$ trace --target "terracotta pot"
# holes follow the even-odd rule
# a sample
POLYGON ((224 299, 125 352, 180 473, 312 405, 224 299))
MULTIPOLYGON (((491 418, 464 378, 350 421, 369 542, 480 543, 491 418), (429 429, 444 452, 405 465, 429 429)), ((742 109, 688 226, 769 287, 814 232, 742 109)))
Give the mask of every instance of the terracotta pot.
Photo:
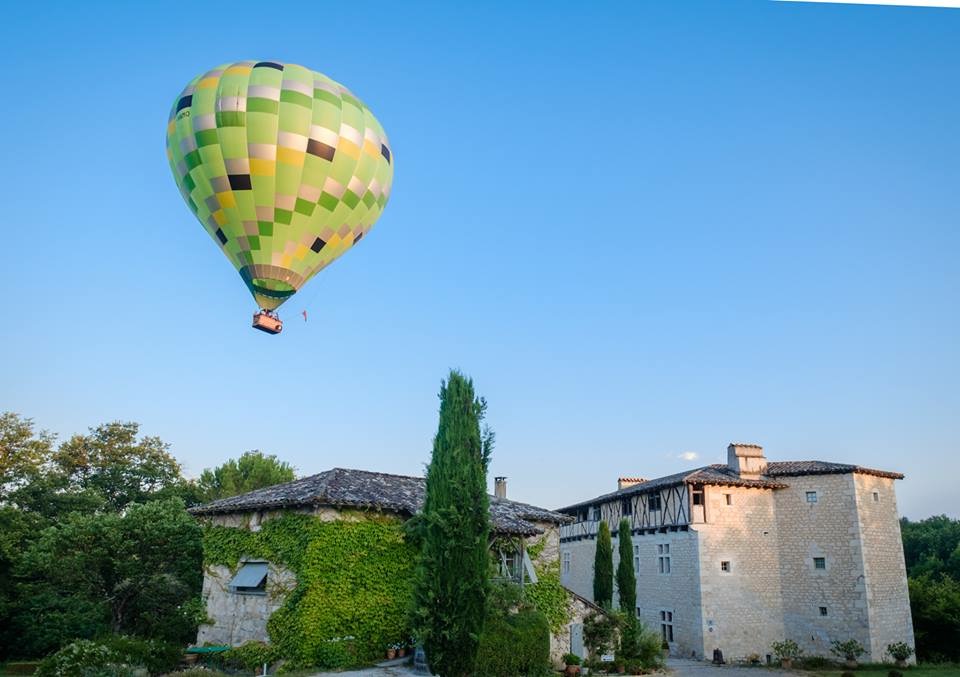
POLYGON ((576 665, 566 665, 565 670, 565 675, 568 677, 574 677, 580 674, 580 666, 576 665))
POLYGON ((388 660, 392 660, 397 657, 396 656, 396 650, 392 648, 387 650, 387 658, 388 660))
POLYGON ((907 666, 907 660, 905 659, 896 659, 895 662, 896 667, 901 668, 906 668, 907 666))
POLYGON ((857 668, 858 664, 856 659, 845 659, 845 667, 848 669, 853 670, 857 668))
POLYGON ((792 659, 788 658, 782 658, 781 661, 781 667, 784 669, 791 669, 792 667, 792 659))
POLYGON ((618 666, 617 668, 617 672, 620 674, 625 674, 626 670, 625 666, 618 666))
POLYGON ((397 656, 400 657, 404 657, 406 654, 406 648, 404 647, 397 650, 397 656))

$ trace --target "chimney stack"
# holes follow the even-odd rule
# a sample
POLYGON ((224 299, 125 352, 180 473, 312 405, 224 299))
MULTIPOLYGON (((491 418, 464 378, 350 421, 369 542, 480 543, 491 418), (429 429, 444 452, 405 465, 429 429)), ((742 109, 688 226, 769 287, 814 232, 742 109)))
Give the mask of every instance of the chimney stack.
POLYGON ((741 443, 730 443, 728 447, 728 467, 742 478, 747 479, 758 479, 766 472, 767 462, 761 446, 753 444, 741 443))
POLYGON ((503 476, 495 477, 495 497, 506 499, 506 483, 507 477, 503 476))
POLYGON ((618 486, 618 491, 626 488, 632 486, 643 483, 647 481, 645 478, 637 477, 619 477, 617 482, 618 486))

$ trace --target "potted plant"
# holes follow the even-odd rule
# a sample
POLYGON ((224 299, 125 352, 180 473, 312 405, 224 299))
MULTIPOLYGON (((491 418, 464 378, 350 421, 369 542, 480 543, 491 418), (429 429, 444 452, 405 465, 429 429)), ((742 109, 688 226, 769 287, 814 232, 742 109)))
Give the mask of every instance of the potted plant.
POLYGON ((853 669, 857 668, 857 659, 866 652, 865 648, 855 639, 851 639, 843 642, 835 639, 831 644, 831 652, 840 658, 844 659, 846 668, 853 669))
POLYGON ((782 642, 774 642, 771 646, 774 653, 780 661, 781 665, 784 669, 791 669, 793 665, 793 661, 797 659, 802 655, 803 651, 795 641, 791 640, 785 640, 782 642))
POLYGON ((386 655, 387 660, 392 660, 396 658, 396 649, 394 645, 391 645, 387 648, 386 655))
POLYGON ((571 653, 565 653, 562 659, 565 666, 565 674, 570 677, 580 674, 581 658, 575 654, 571 653))
POLYGON ((612 666, 617 674, 625 674, 626 670, 626 666, 623 658, 618 656, 613 660, 612 666))
POLYGON ((903 642, 898 642, 887 645, 887 651, 895 661, 897 667, 902 668, 906 667, 908 658, 913 655, 914 651, 910 646, 903 642))
POLYGON ((755 653, 750 653, 746 658, 747 663, 751 665, 759 665, 761 659, 759 654, 755 653))

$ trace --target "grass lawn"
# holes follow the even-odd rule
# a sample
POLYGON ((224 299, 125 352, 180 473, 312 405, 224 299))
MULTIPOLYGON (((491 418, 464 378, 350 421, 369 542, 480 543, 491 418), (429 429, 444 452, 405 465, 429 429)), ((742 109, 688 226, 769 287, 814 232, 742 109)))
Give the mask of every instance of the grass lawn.
MULTIPOLYGON (((960 677, 960 664, 921 664, 900 670, 905 677, 960 677)), ((893 669, 897 669, 892 665, 888 664, 874 665, 863 665, 852 672, 856 675, 866 677, 878 677, 885 676, 893 669)), ((832 668, 831 669, 814 671, 806 670, 806 674, 819 677, 839 677, 845 670, 832 668)))

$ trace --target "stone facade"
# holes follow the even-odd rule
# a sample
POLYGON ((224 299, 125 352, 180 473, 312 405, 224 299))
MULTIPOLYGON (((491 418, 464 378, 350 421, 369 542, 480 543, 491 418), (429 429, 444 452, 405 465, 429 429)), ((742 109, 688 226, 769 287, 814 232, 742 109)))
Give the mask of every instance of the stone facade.
POLYGON ((793 639, 810 655, 828 655, 832 640, 856 639, 868 650, 864 660, 885 661, 887 644, 902 641, 914 646, 903 553, 893 484, 898 474, 845 465, 816 462, 767 463, 760 446, 731 444, 728 466, 713 466, 670 477, 644 482, 562 510, 578 518, 578 523, 561 528, 562 583, 591 601, 596 527, 583 517, 601 517, 609 521, 613 533, 622 516, 631 521, 637 580, 638 617, 665 637, 674 656, 708 658, 719 648, 727 660, 770 655, 772 642, 793 639), (643 505, 642 494, 661 496, 672 490, 689 503, 673 510, 666 522, 652 523, 648 514, 639 519, 634 506, 643 505), (660 561, 669 555, 669 574, 660 561))

